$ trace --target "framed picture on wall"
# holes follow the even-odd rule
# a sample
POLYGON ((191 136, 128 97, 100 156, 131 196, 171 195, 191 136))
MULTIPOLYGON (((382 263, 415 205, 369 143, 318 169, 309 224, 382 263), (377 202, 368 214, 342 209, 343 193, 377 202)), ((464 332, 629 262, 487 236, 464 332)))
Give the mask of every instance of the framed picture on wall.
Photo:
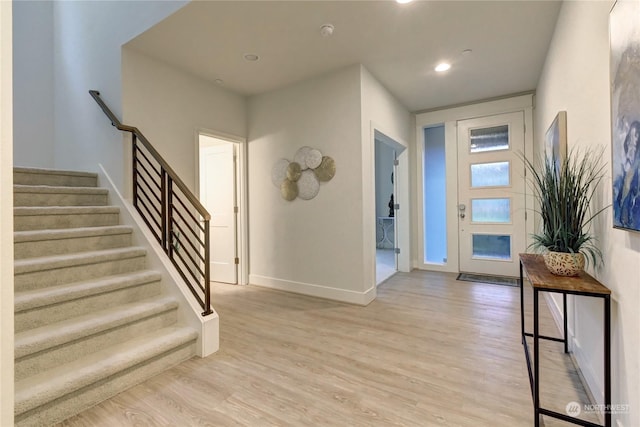
POLYGON ((640 16, 640 1, 618 1, 610 12, 610 76, 611 98, 612 160, 612 179, 613 185, 612 198, 614 227, 636 231, 640 231, 640 34, 637 30, 637 23, 640 16))
POLYGON ((545 156, 549 157, 553 156, 556 161, 556 167, 559 168, 562 161, 566 158, 567 146, 567 116, 566 111, 560 111, 556 116, 545 134, 544 143, 545 141, 545 156))

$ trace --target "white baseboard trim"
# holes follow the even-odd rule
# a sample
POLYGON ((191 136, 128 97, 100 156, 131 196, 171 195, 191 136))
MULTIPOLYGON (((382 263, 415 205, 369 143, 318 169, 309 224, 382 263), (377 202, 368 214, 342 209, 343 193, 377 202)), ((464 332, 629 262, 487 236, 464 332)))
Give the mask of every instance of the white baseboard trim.
POLYGON ((376 287, 374 286, 364 292, 359 292, 319 285, 292 281, 263 276, 254 274, 250 274, 249 278, 250 284, 263 287, 301 294, 316 297, 365 306, 374 300, 376 296, 376 287))
MULTIPOLYGON (((549 308, 551 314, 557 327, 561 335, 564 328, 564 318, 562 313, 563 309, 562 308, 549 292, 541 292, 549 308)), ((569 344, 571 344, 572 332, 570 331, 568 332, 570 340, 569 344)))
POLYGON ((601 374, 597 373, 589 362, 589 358, 582 348, 578 339, 572 336, 572 352, 588 395, 593 399, 595 399, 595 404, 603 404, 604 400, 604 385, 600 379, 601 374))

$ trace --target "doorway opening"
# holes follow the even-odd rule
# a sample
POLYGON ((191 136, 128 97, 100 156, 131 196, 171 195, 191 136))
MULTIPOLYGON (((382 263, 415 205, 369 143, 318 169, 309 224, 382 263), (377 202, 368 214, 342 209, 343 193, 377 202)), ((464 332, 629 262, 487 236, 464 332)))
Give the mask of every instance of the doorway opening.
POLYGON ((398 271, 396 243, 397 227, 397 219, 395 214, 397 203, 397 197, 394 201, 394 195, 397 194, 395 179, 397 162, 395 149, 376 134, 375 143, 375 204, 376 226, 376 283, 379 285, 398 271))
POLYGON ((211 216, 209 228, 210 234, 210 259, 211 281, 232 284, 244 283, 241 263, 245 257, 241 257, 243 236, 241 224, 244 224, 240 215, 242 211, 241 172, 238 159, 242 152, 243 146, 240 142, 203 133, 198 133, 198 168, 197 179, 199 198, 211 216))

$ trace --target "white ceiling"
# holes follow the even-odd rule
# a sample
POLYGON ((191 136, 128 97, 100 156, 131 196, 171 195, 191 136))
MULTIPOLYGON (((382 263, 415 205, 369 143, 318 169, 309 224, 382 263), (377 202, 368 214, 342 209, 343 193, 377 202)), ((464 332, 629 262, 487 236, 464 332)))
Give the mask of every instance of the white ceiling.
POLYGON ((380 1, 194 1, 127 44, 127 46, 211 81, 222 79, 224 88, 248 96, 262 93, 357 63, 362 64, 411 111, 417 111, 501 96, 535 89, 553 32, 561 1, 417 1, 402 5, 392 0, 380 1), (439 74, 432 70, 441 59, 452 63, 452 69, 447 74, 439 74), (319 29, 325 23, 333 23, 335 30, 333 37, 321 37, 319 29), (248 52, 261 56, 258 62, 247 62, 243 57, 248 52), (473 49, 471 55, 461 55, 464 49, 473 49))

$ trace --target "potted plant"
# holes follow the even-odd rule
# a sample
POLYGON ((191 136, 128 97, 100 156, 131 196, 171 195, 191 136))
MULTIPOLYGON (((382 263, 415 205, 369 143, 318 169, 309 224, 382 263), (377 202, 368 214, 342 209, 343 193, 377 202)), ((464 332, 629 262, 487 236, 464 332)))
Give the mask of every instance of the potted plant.
POLYGON ((538 212, 541 217, 541 230, 532 235, 533 241, 530 247, 536 250, 542 250, 546 266, 554 274, 566 276, 578 275, 584 267, 585 261, 598 265, 602 260, 602 253, 595 245, 595 236, 590 233, 590 223, 609 206, 593 211, 591 206, 596 189, 604 177, 605 168, 602 162, 603 149, 582 151, 573 149, 564 159, 558 159, 553 155, 546 154, 539 168, 522 155, 526 168, 529 173, 528 180, 534 196, 538 203, 538 212))

